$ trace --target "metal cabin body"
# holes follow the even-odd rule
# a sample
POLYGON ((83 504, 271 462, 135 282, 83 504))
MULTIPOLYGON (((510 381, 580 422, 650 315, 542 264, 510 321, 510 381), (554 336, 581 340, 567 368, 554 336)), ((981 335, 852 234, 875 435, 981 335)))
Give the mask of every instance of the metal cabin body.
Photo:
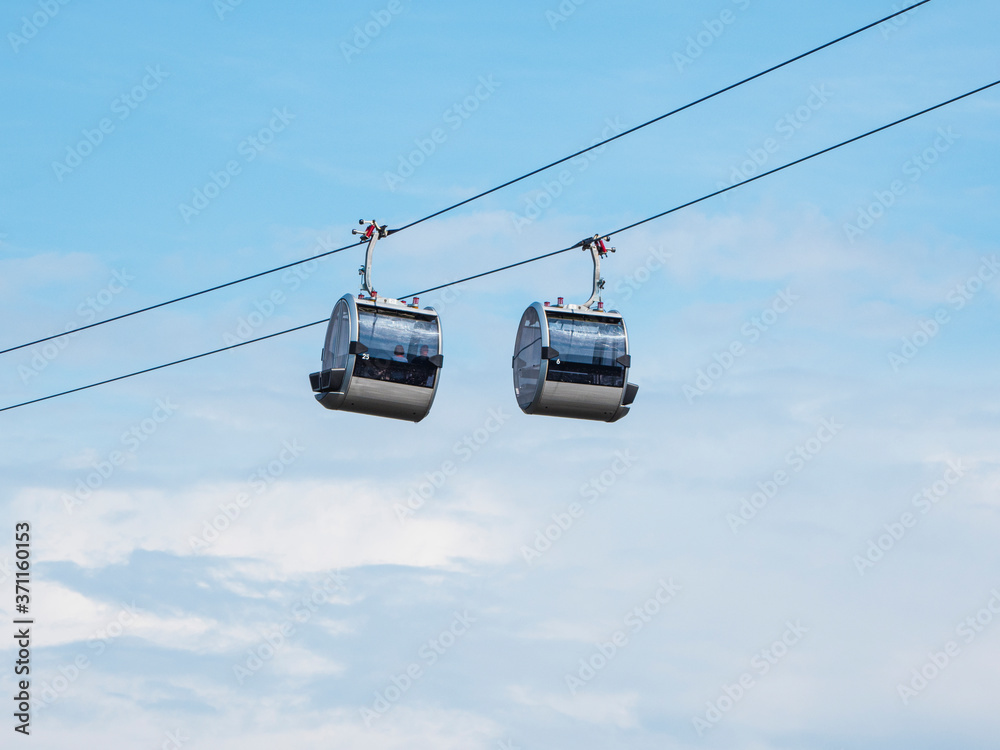
POLYGON ((636 385, 626 382, 630 361, 627 332, 622 316, 616 311, 594 310, 582 305, 543 305, 535 301, 524 313, 518 329, 512 362, 515 394, 519 406, 525 413, 614 422, 626 415, 638 389, 636 385))
POLYGON ((317 400, 326 408, 419 422, 429 413, 437 390, 443 363, 441 330, 437 313, 431 308, 420 309, 394 299, 380 297, 355 299, 354 295, 346 294, 336 303, 328 325, 322 357, 322 370, 309 376, 317 400))

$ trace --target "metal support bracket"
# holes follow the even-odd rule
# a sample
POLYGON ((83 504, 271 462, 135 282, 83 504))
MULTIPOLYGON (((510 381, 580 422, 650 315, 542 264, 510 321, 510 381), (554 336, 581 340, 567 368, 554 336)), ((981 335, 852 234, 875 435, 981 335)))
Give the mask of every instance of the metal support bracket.
POLYGON ((363 276, 362 287, 363 291, 375 298, 376 294, 371 284, 371 270, 374 248, 378 239, 385 238, 389 233, 386 225, 379 226, 376 220, 359 220, 360 225, 368 225, 365 230, 352 230, 352 234, 361 236, 360 242, 368 241, 364 265, 359 268, 359 275, 363 276))
POLYGON ((610 236, 593 235, 595 237, 580 241, 581 249, 590 251, 594 266, 594 272, 592 293, 590 298, 581 306, 592 309, 596 301, 600 310, 601 300, 600 294, 606 284, 600 273, 600 261, 610 252, 615 252, 616 248, 608 247, 605 243, 610 241, 610 236))

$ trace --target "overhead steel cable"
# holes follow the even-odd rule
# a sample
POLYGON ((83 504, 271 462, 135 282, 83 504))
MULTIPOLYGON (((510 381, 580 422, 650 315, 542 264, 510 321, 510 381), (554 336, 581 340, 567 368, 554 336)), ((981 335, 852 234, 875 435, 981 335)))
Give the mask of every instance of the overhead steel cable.
MULTIPOLYGON (((442 209, 396 229, 389 230, 389 234, 397 233, 439 216, 524 180, 649 126, 780 69, 859 34, 927 3, 932 0, 922 0, 832 40, 675 109, 569 155, 442 209)), ((144 313, 293 267, 355 247, 361 243, 353 243, 348 245, 237 279, 96 322, 0 350, 1 355, 144 313)))
MULTIPOLYGON (((601 234, 600 236, 613 236, 676 212, 778 172, 868 137, 875 134, 998 85, 1000 79, 966 93, 920 111, 803 157, 766 171, 744 180, 625 226, 613 231, 601 234)), ((570 247, 548 253, 505 266, 417 292, 408 296, 419 296, 451 286, 476 279, 518 266, 544 259, 565 252, 582 247, 584 240, 570 247)))
POLYGON ((73 334, 150 311, 254 279, 340 252, 358 246, 358 241, 345 246, 318 254, 302 260, 298 260, 267 270, 162 302, 73 329, 69 329, 62 333, 49 336, 1 350, 0 355, 73 334))
POLYGON ((861 33, 897 16, 925 4, 931 0, 923 0, 881 19, 868 24, 851 32, 741 80, 691 102, 615 135, 586 148, 471 197, 446 208, 410 223, 390 232, 399 232, 433 218, 549 169, 658 122, 771 73, 811 55, 861 33))
POLYGON ((262 341, 316 325, 318 323, 309 323, 218 349, 187 357, 108 379, 28 401, 16 405, 0 408, 0 412, 70 394, 133 377, 209 356, 245 345, 262 341))
MULTIPOLYGON (((621 233, 773 174, 853 143, 999 85, 1000 79, 945 101, 798 159, 669 209, 599 236, 609 236, 621 233)), ((2 412, 70 394, 208 356, 273 338, 328 322, 328 317, 322 319, 210 351, 61 392, 0 408, 2 412)), ((582 247, 586 239, 568 247, 523 260, 420 291, 404 295, 400 298, 418 296, 531 263, 582 247)))

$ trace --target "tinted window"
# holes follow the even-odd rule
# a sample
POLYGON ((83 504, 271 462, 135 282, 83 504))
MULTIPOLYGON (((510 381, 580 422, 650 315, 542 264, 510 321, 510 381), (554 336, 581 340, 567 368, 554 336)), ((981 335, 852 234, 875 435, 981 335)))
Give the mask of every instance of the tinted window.
POLYGON ((433 387, 438 369, 429 362, 429 358, 438 354, 438 323, 436 318, 397 311, 376 311, 358 306, 359 341, 369 349, 366 353, 357 357, 354 372, 356 376, 426 387, 433 387))
POLYGON ((624 383, 624 368, 616 359, 626 353, 624 324, 619 320, 597 320, 590 318, 549 313, 548 318, 550 346, 559 353, 558 360, 550 360, 547 380, 617 387, 622 387, 624 383))

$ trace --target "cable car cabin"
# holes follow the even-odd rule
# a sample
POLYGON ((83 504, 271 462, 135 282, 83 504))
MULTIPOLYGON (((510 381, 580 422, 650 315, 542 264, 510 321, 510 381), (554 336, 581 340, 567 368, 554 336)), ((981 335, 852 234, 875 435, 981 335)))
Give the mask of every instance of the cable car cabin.
POLYGON ((326 408, 419 422, 429 413, 436 393, 443 361, 441 332, 437 313, 431 308, 419 309, 414 305, 383 297, 359 299, 348 293, 338 301, 331 316, 322 353, 322 370, 309 376, 317 400, 326 408))
POLYGON ((519 407, 526 413, 614 422, 626 415, 638 389, 636 385, 626 382, 630 364, 627 333, 622 316, 614 311, 600 311, 577 305, 549 306, 534 302, 523 314, 517 334, 512 364, 515 393, 519 407))

